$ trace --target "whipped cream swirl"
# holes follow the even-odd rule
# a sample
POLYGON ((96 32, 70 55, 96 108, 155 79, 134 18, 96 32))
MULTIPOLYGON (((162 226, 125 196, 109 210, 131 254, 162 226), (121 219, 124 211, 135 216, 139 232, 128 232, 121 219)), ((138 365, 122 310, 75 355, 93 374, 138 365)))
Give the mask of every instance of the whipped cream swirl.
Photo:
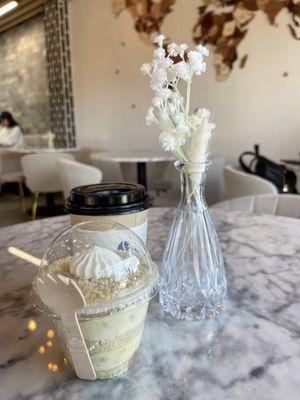
POLYGON ((108 278, 112 277, 119 280, 125 277, 129 274, 137 271, 139 263, 139 261, 136 257, 125 252, 122 253, 123 258, 118 254, 110 250, 95 245, 77 257, 72 260, 70 267, 70 273, 75 276, 87 279, 95 279, 108 278))

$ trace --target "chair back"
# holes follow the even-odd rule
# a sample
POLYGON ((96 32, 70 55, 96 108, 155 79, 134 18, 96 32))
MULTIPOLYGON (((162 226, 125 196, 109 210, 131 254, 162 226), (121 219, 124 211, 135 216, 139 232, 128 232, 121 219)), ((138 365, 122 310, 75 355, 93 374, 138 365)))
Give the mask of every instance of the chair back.
POLYGON ((227 199, 252 195, 267 194, 277 194, 278 191, 275 185, 267 180, 255 175, 250 174, 242 171, 230 166, 225 166, 224 171, 225 197, 227 199))
POLYGON ((70 160, 74 159, 74 156, 70 154, 60 153, 38 153, 24 156, 21 160, 21 164, 25 175, 26 184, 32 192, 39 193, 52 193, 62 191, 62 187, 60 181, 57 168, 57 160, 61 158, 70 160))
POLYGON ((220 209, 226 211, 240 211, 248 213, 266 214, 289 217, 294 218, 300 218, 300 195, 290 194, 278 194, 274 195, 258 195, 242 197, 232 199, 222 202, 216 204, 211 208, 216 209, 220 209))
POLYGON ((223 173, 225 161, 225 157, 218 157, 211 160, 211 164, 206 173, 205 194, 205 198, 208 205, 216 203, 224 199, 224 180, 223 173))
POLYGON ((21 159, 22 155, 17 152, 15 152, 11 149, 0 149, 0 175, 20 171, 22 170, 21 163, 21 159))
POLYGON ((101 170, 96 167, 71 160, 65 159, 57 159, 57 168, 61 185, 66 199, 69 196, 71 189, 78 186, 85 185, 101 183, 103 175, 101 170))

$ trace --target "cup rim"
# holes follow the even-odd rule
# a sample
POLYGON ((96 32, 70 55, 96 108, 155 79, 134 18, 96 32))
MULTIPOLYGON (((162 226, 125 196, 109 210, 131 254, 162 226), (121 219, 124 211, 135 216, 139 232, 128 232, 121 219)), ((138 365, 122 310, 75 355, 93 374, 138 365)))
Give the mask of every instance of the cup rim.
MULTIPOLYGON (((141 305, 150 300, 157 294, 160 288, 160 283, 158 269, 157 265, 152 261, 152 273, 147 285, 134 292, 127 294, 111 301, 108 300, 102 303, 96 303, 92 305, 88 305, 82 308, 77 310, 78 319, 98 318, 102 316, 105 316, 113 310, 122 313, 127 311, 128 307, 136 305, 141 305)), ((37 275, 33 281, 30 297, 32 303, 36 309, 53 318, 61 318, 60 314, 56 313, 53 309, 44 304, 39 295, 36 285, 37 275)))

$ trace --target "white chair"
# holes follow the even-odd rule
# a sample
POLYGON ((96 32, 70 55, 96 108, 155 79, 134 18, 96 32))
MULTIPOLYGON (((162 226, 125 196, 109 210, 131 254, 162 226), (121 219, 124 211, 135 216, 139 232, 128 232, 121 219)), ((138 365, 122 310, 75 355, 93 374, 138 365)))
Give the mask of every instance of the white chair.
POLYGON ((218 209, 226 211, 242 211, 247 213, 268 214, 288 217, 295 218, 300 218, 300 195, 288 194, 278 194, 274 195, 256 195, 243 197, 239 197, 215 204, 211 209, 218 209))
POLYGON ((71 160, 58 158, 57 163, 58 172, 62 188, 63 188, 64 196, 66 198, 68 197, 72 188, 83 185, 101 183, 103 175, 101 170, 96 167, 71 160))
POLYGON ((278 194, 277 188, 274 184, 269 181, 258 176, 247 173, 230 166, 225 166, 224 171, 225 194, 225 198, 228 199, 245 196, 251 195, 268 194, 278 194))
POLYGON ((32 154, 25 156, 21 159, 21 163, 25 176, 26 184, 33 194, 32 207, 32 219, 35 219, 36 215, 39 193, 44 193, 42 194, 61 192, 62 188, 57 169, 57 160, 60 158, 73 160, 74 156, 70 154, 58 153, 41 153, 37 154, 32 154))
POLYGON ((223 173, 225 161, 225 157, 218 157, 211 160, 212 161, 211 166, 207 169, 206 176, 205 191, 205 195, 206 201, 208 205, 214 204, 224 199, 224 182, 223 173))
POLYGON ((20 161, 21 157, 20 154, 14 152, 10 149, 1 149, 0 154, 0 192, 2 186, 6 183, 18 183, 22 210, 25 212, 26 210, 24 194, 23 185, 25 179, 24 174, 21 167, 20 161))

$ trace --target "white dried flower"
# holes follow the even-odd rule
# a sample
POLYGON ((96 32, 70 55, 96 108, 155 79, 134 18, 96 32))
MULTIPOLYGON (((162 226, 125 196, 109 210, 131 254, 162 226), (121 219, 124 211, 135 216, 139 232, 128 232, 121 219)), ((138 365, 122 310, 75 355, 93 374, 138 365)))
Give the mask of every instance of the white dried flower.
POLYGON ((151 60, 151 65, 153 69, 154 70, 158 68, 160 68, 161 60, 157 59, 158 58, 153 58, 152 62, 151 60))
POLYGON ((171 132, 167 131, 162 131, 159 137, 159 139, 160 143, 163 149, 163 150, 172 152, 177 150, 178 145, 177 141, 175 137, 171 132))
POLYGON ((170 57, 171 56, 177 56, 179 53, 179 47, 178 45, 174 43, 170 43, 167 47, 167 49, 170 57))
POLYGON ((190 80, 191 78, 192 72, 191 74, 191 69, 188 63, 181 61, 173 66, 174 71, 178 77, 186 81, 190 80))
POLYGON ((177 64, 173 65, 172 67, 168 69, 167 73, 167 77, 170 83, 171 81, 171 83, 175 82, 178 77, 177 70, 177 69, 173 67, 177 64))
POLYGON ((208 110, 204 108, 197 110, 195 114, 189 115, 191 92, 191 83, 193 76, 202 74, 206 69, 206 64, 203 58, 209 55, 209 51, 205 46, 199 45, 194 50, 187 52, 188 47, 185 43, 178 45, 175 43, 168 44, 167 53, 163 47, 163 43, 166 38, 162 35, 158 35, 153 41, 159 46, 154 50, 153 59, 151 64, 143 64, 141 68, 142 73, 150 76, 150 86, 154 92, 154 96, 152 100, 152 105, 149 109, 146 116, 146 125, 158 124, 162 131, 159 137, 163 150, 172 152, 175 157, 185 162, 202 162, 206 161, 208 154, 208 144, 215 125, 209 122, 210 114, 208 110), (173 57, 181 57, 181 61, 175 64, 173 57), (181 94, 181 90, 184 90, 185 97, 181 94), (187 54, 187 61, 185 61, 185 54, 187 54))
POLYGON ((196 112, 196 116, 200 117, 202 119, 209 119, 210 117, 210 111, 208 109, 204 108, 199 108, 196 112))
POLYGON ((191 67, 192 71, 197 75, 201 75, 206 69, 206 64, 203 60, 203 58, 202 54, 197 51, 191 51, 188 53, 188 57, 191 67))
POLYGON ((161 34, 157 36, 153 39, 153 43, 158 44, 159 47, 162 47, 163 41, 167 38, 163 35, 161 34))
POLYGON ((162 89, 164 83, 165 83, 167 76, 166 72, 165 70, 161 68, 158 68, 153 71, 150 83, 150 87, 154 90, 158 90, 162 89))
POLYGON ((170 129, 172 130, 166 130, 160 133, 159 140, 163 150, 172 152, 176 154, 181 147, 186 143, 187 139, 187 135, 184 133, 174 129, 170 129))
POLYGON ((172 102, 177 105, 179 105, 183 102, 183 98, 180 94, 180 93, 174 91, 172 94, 172 102))
POLYGON ((145 118, 146 125, 158 124, 159 122, 154 113, 154 108, 152 107, 151 106, 148 110, 147 114, 145 118))
POLYGON ((162 130, 167 131, 171 130, 173 125, 173 124, 167 112, 163 110, 163 111, 159 113, 159 124, 162 129, 162 130))
POLYGON ((140 71, 145 75, 151 75, 151 65, 149 63, 145 63, 140 67, 140 71))
POLYGON ((164 88, 160 90, 159 93, 159 94, 162 98, 167 99, 171 97, 172 96, 172 92, 171 90, 167 88, 164 88))
POLYGON ((158 63, 158 64, 160 68, 169 69, 174 63, 174 61, 168 57, 166 57, 161 59, 160 59, 158 63))
POLYGON ((183 58, 184 56, 185 51, 187 50, 188 46, 187 44, 182 44, 178 46, 178 52, 180 57, 183 58))
POLYGON ((153 101, 151 101, 154 106, 155 107, 159 108, 162 104, 163 102, 163 98, 159 96, 155 96, 152 100, 153 101))
POLYGON ((175 117, 174 115, 174 121, 176 124, 180 124, 185 123, 185 114, 183 112, 179 112, 175 117))
POLYGON ((209 49, 206 47, 200 44, 199 44, 195 47, 196 51, 197 51, 203 55, 204 56, 209 56, 209 49))
POLYGON ((190 126, 189 128, 188 124, 184 123, 181 123, 177 125, 177 129, 179 132, 187 134, 189 137, 190 135, 190 126))
POLYGON ((202 121, 202 119, 198 116, 195 114, 194 114, 189 117, 189 123, 192 127, 193 129, 200 125, 202 121))
POLYGON ((184 132, 177 131, 175 136, 177 143, 177 147, 181 147, 186 143, 188 135, 184 132))
POLYGON ((156 48, 153 53, 154 57, 159 60, 160 60, 164 59, 165 55, 165 50, 161 47, 157 48, 156 48))

